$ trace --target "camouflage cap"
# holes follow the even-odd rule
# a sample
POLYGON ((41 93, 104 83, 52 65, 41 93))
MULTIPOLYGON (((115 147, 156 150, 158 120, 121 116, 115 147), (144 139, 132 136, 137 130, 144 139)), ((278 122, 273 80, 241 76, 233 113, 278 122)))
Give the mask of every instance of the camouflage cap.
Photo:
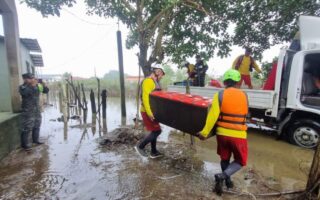
POLYGON ((24 73, 26 74, 22 74, 22 78, 25 79, 33 79, 34 77, 35 76, 31 73, 24 73))

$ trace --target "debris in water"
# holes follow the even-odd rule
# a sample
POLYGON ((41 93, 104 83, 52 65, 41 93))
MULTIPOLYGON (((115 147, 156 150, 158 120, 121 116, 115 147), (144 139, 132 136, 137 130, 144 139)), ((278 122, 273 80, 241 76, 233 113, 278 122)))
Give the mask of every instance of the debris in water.
POLYGON ((127 144, 132 145, 136 144, 139 140, 143 138, 145 134, 143 128, 140 127, 136 129, 132 126, 122 126, 110 132, 105 136, 101 139, 100 144, 103 145, 108 145, 127 144))

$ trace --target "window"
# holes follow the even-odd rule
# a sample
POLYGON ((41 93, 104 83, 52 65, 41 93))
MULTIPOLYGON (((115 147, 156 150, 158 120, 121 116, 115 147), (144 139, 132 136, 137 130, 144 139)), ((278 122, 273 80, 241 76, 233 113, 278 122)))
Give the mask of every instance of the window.
POLYGON ((320 106, 320 53, 314 53, 306 55, 304 64, 304 68, 302 84, 302 92, 301 99, 302 103, 313 106, 320 106))

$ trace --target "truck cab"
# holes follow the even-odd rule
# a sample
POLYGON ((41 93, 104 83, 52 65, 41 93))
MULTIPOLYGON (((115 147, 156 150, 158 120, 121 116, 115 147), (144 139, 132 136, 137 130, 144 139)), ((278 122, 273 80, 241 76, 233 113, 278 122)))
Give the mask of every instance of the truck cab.
MULTIPOLYGON (((277 118, 279 122, 278 129, 278 133, 284 135, 291 143, 308 148, 315 148, 320 139, 320 87, 319 83, 320 79, 320 28, 319 30, 320 21, 320 17, 301 16, 299 20, 300 30, 300 36, 301 50, 297 51, 285 50, 285 58, 279 57, 279 61, 284 59, 280 83, 276 83, 280 86, 279 95, 280 93, 279 99, 278 114, 277 118)), ((278 66, 282 66, 281 63, 278 62, 278 66)))

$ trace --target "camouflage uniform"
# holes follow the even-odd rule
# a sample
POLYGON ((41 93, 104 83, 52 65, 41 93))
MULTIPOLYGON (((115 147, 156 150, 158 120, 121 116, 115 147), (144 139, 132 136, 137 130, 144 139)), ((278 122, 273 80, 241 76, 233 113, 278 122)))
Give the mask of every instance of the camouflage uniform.
POLYGON ((33 143, 40 143, 39 140, 39 135, 42 117, 41 116, 41 112, 39 104, 39 100, 40 92, 47 93, 48 93, 49 89, 47 87, 43 87, 43 90, 40 90, 40 88, 38 85, 34 87, 26 84, 24 84, 19 87, 19 91, 22 97, 22 112, 21 119, 22 129, 21 140, 21 144, 23 148, 27 148, 30 147, 28 144, 29 133, 32 131, 32 137, 33 143))

